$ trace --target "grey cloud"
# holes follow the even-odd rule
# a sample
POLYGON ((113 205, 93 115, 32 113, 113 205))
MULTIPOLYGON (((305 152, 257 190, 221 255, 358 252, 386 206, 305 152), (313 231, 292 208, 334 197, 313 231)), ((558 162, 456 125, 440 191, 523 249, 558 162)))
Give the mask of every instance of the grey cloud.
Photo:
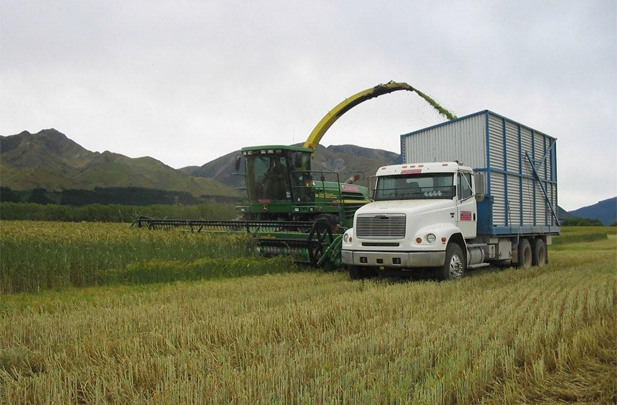
MULTIPOLYGON (((560 1, 474 2, 281 1, 269 2, 136 1, 62 2, 5 0, 0 5, 1 134, 55 127, 91 150, 109 149, 132 156, 151 155, 175 167, 202 163, 245 145, 301 142, 324 114, 344 98, 360 90, 391 79, 406 81, 436 97, 444 106, 462 115, 489 108, 559 138, 560 203, 569 210, 617 195, 617 175, 614 170, 617 105, 617 7, 614 1, 564 2, 560 1)), ((442 120, 414 95, 396 93, 359 106, 335 124, 324 140, 325 144, 350 143, 398 151, 399 135, 442 120)))

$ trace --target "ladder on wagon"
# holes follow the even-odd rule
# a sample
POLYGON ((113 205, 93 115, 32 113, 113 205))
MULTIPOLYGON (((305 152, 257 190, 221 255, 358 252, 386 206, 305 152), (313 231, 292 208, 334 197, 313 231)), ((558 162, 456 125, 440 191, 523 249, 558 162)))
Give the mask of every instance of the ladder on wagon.
POLYGON ((541 159, 535 160, 531 157, 527 151, 525 151, 525 155, 530 164, 535 180, 537 180, 541 190, 544 196, 545 201, 549 208, 557 226, 560 226, 560 222, 556 212, 551 201, 549 197, 544 183, 539 174, 539 170, 546 160, 552 150, 555 146, 555 142, 545 153, 541 159))

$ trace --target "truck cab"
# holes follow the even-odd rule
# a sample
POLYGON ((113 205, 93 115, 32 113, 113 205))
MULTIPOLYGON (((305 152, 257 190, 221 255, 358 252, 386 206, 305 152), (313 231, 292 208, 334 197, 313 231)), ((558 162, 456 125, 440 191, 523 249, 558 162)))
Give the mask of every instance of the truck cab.
POLYGON ((417 268, 439 268, 438 276, 443 279, 461 278, 467 266, 479 264, 484 258, 484 250, 477 251, 472 244, 470 252, 467 245, 477 236, 477 223, 478 217, 476 197, 481 198, 481 194, 476 192, 474 173, 472 169, 457 162, 434 162, 385 166, 377 171, 373 202, 358 209, 354 217, 353 228, 346 231, 343 238, 342 255, 343 263, 350 266, 352 276, 375 274, 377 270, 393 269, 406 270, 417 268))

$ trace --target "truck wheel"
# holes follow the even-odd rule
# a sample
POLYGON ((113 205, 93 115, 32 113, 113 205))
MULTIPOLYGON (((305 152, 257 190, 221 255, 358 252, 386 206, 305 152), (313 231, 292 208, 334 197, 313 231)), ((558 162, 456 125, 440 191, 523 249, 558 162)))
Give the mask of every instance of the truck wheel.
POLYGON ((349 269, 349 274, 351 279, 354 280, 360 280, 366 278, 366 275, 364 269, 360 267, 356 266, 351 266, 349 269))
POLYGON ((533 262, 532 257, 533 256, 531 247, 530 243, 528 239, 521 239, 518 246, 518 262, 515 267, 531 267, 533 262))
POLYGON ((351 266, 349 269, 350 278, 353 280, 360 280, 375 277, 378 275, 375 271, 363 267, 355 266, 351 266))
POLYGON ((537 238, 533 240, 532 251, 532 262, 533 266, 539 266, 541 267, 547 264, 548 260, 547 259, 547 252, 546 245, 542 238, 537 238))
POLYGON ((465 257, 464 256, 461 247, 455 243, 451 243, 447 245, 446 254, 446 259, 444 264, 437 275, 440 280, 456 280, 461 279, 464 275, 466 267, 465 257))

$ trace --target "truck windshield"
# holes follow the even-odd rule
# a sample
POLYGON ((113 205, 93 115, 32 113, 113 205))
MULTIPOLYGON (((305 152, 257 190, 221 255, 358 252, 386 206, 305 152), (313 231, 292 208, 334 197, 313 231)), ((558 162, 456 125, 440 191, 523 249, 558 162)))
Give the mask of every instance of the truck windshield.
POLYGON ((378 179, 375 196, 375 201, 393 200, 430 199, 450 199, 454 197, 454 186, 453 182, 454 176, 452 173, 441 173, 437 174, 417 174, 405 175, 383 176, 378 177, 378 179))

